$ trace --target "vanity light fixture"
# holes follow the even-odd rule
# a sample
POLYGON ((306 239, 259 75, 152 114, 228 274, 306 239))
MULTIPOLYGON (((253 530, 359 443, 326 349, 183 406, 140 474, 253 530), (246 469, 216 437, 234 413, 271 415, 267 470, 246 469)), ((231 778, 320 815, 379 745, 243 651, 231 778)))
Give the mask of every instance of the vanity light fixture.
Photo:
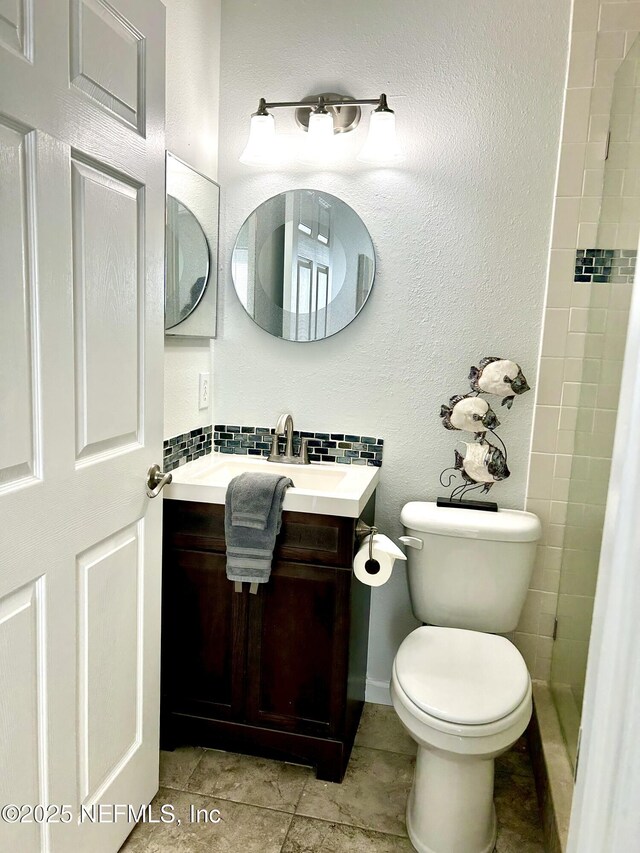
POLYGON ((308 121, 307 134, 301 145, 298 158, 301 162, 311 164, 322 164, 330 161, 332 153, 332 142, 334 134, 334 123, 333 118, 326 107, 321 97, 318 106, 309 114, 308 121))
POLYGON ((371 114, 367 139, 357 159, 373 165, 390 165, 402 159, 396 138, 395 114, 389 107, 384 92, 378 99, 357 99, 334 93, 322 93, 299 101, 281 102, 268 102, 262 97, 259 102, 258 111, 251 116, 249 139, 239 161, 251 165, 271 165, 277 160, 279 155, 274 119, 269 110, 280 108, 295 108, 297 124, 308 134, 300 148, 298 157, 303 163, 320 164, 330 161, 333 155, 332 138, 334 134, 349 132, 358 126, 361 116, 361 106, 370 105, 375 107, 371 114))
POLYGON ((357 157, 359 161, 372 164, 388 163, 389 164, 397 162, 402 159, 401 153, 397 143, 394 111, 390 110, 387 104, 386 96, 382 93, 379 105, 371 112, 368 135, 365 143, 357 157))
POLYGON ((246 146, 239 159, 241 163, 249 165, 269 165, 277 160, 277 152, 274 116, 267 112, 266 105, 264 99, 260 99, 258 110, 251 117, 249 138, 246 146))

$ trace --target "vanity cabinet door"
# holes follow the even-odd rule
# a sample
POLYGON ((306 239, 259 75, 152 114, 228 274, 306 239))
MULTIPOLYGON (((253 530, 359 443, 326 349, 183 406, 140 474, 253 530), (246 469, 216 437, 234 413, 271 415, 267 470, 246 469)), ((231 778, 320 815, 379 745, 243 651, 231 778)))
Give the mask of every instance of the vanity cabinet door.
POLYGON ((235 593, 233 584, 226 579, 226 556, 217 553, 177 549, 165 555, 163 603, 163 707, 167 712, 225 719, 238 719, 242 713, 245 689, 247 592, 235 593))
POLYGON ((250 724, 310 735, 329 737, 336 736, 342 724, 348 661, 350 571, 324 566, 313 566, 300 563, 275 562, 268 584, 259 585, 258 594, 249 596, 248 663, 247 676, 247 720, 250 724))

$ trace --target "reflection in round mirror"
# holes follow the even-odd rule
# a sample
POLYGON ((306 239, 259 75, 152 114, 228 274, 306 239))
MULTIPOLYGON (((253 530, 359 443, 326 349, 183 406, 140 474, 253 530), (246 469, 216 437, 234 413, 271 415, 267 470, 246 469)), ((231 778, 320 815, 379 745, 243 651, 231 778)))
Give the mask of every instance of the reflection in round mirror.
POLYGON ((253 211, 239 231, 232 255, 232 277, 237 294, 243 306, 255 322, 272 335, 292 341, 315 341, 334 335, 350 323, 362 309, 370 293, 374 281, 375 258, 372 240, 363 222, 353 209, 336 197, 320 191, 302 189, 289 191, 270 198, 253 211))
POLYGON ((167 200, 166 253, 165 316, 165 329, 171 329, 180 323, 190 315, 199 303, 205 291, 209 273, 209 252, 206 237, 196 217, 183 203, 168 194, 167 200))

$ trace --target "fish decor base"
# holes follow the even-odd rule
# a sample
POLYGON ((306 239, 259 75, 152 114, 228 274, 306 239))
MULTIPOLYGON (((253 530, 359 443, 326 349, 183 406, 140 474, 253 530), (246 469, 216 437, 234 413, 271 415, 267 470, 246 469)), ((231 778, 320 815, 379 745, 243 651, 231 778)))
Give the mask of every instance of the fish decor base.
POLYGON ((492 501, 464 500, 446 497, 438 497, 436 502, 437 507, 451 507, 464 509, 494 512, 498 512, 498 504, 492 501))
POLYGON ((488 493, 495 483, 507 479, 510 475, 507 460, 508 455, 506 446, 496 431, 500 424, 495 412, 482 395, 491 395, 501 398, 501 405, 510 411, 516 397, 531 389, 519 365, 511 360, 493 356, 481 359, 477 366, 472 366, 469 373, 470 392, 451 396, 447 405, 442 405, 440 411, 441 424, 448 430, 467 432, 473 436, 473 441, 464 443, 466 448, 465 455, 454 449, 454 465, 446 468, 440 473, 440 484, 446 488, 452 488, 449 498, 438 498, 437 506, 455 506, 497 512, 497 504, 490 502, 464 500, 466 493, 480 489, 482 494, 488 493))

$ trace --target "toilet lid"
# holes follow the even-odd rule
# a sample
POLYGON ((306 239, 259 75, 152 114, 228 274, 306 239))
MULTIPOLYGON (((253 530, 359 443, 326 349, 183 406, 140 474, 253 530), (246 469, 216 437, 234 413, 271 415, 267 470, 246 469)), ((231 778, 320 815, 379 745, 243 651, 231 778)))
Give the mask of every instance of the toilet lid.
POLYGON ((403 641, 396 656, 395 669, 399 684, 414 704, 427 713, 443 721, 469 725, 478 725, 496 721, 511 713, 525 699, 530 681, 526 665, 520 653, 510 641, 501 636, 460 629, 425 626, 415 630, 403 641))

